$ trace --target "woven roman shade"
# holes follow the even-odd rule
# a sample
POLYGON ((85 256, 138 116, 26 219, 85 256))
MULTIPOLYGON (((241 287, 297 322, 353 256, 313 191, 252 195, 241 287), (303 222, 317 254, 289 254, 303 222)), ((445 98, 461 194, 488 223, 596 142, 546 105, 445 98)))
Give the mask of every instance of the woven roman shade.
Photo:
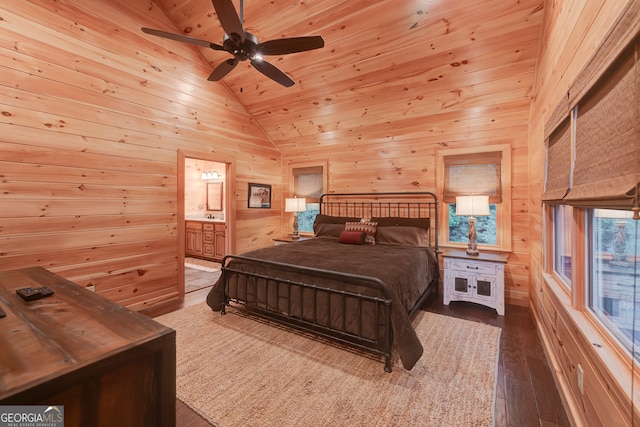
POLYGON ((489 203, 498 203, 502 202, 501 167, 502 153, 497 151, 479 153, 443 156, 444 171, 443 202, 448 203, 455 203, 455 198, 459 196, 476 195, 489 196, 489 203))
POLYGON ((637 36, 634 42, 626 48, 577 104, 575 155, 572 180, 572 188, 564 199, 565 203, 575 206, 606 207, 622 209, 631 209, 636 190, 640 181, 640 84, 639 47, 640 43, 637 36))
POLYGON ((310 167, 303 167, 293 168, 292 172, 294 180, 294 196, 301 198, 305 198, 307 203, 318 203, 323 191, 323 166, 312 166, 310 167))
POLYGON ((557 202, 562 200, 568 192, 570 187, 571 159, 572 146, 570 126, 570 118, 568 115, 549 136, 546 141, 547 151, 546 166, 545 189, 542 198, 543 202, 557 202))

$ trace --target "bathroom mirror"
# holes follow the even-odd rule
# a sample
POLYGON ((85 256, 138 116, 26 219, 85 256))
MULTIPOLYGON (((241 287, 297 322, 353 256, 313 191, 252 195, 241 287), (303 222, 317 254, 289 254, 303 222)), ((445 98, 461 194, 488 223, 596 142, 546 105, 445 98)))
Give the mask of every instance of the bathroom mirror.
POLYGON ((207 198, 206 202, 208 211, 223 211, 223 182, 208 182, 207 185, 207 198))

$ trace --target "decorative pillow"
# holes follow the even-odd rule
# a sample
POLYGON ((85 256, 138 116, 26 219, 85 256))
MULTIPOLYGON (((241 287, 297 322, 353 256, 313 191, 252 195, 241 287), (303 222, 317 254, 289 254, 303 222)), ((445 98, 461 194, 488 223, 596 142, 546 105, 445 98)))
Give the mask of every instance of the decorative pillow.
POLYGON ((375 217, 370 220, 378 222, 378 227, 394 226, 417 227, 421 228, 428 231, 430 227, 430 218, 416 218, 394 217, 375 217))
POLYGON ((359 217, 341 217, 318 214, 315 219, 313 227, 315 236, 320 236, 339 237, 340 233, 345 230, 344 226, 347 221, 359 221, 359 217))
POLYGON ((390 245, 412 246, 421 247, 429 247, 428 231, 419 227, 393 226, 386 226, 382 227, 378 226, 375 238, 377 244, 390 245))
POLYGON ((345 223, 345 231, 359 231, 365 233, 365 243, 372 245, 375 245, 375 236, 376 232, 377 222, 368 221, 352 222, 349 221, 345 223))
POLYGON ((362 245, 365 241, 365 233, 358 231, 349 231, 343 230, 340 235, 338 241, 340 243, 362 245))

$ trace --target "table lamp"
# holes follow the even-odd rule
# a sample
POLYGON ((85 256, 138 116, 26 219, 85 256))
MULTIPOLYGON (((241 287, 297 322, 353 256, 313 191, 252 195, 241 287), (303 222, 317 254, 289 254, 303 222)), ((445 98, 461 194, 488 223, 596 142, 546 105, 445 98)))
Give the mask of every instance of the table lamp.
POLYGON ((294 212, 293 230, 292 239, 299 239, 298 220, 298 212, 302 212, 306 211, 306 198, 292 198, 285 198, 285 212, 294 212))
POLYGON ((476 245, 476 239, 475 216, 489 216, 490 214, 488 196, 471 195, 469 196, 460 196, 456 197, 456 216, 469 216, 469 230, 468 234, 469 242, 466 253, 471 256, 478 256, 479 252, 476 245))

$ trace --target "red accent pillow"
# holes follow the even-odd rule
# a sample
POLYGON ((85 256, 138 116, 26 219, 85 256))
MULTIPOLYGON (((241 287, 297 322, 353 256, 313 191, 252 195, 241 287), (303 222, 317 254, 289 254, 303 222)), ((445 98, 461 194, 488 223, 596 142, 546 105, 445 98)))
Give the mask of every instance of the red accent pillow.
POLYGON ((360 231, 345 231, 347 230, 341 232, 338 241, 339 243, 360 245, 364 243, 365 237, 365 233, 360 231))

